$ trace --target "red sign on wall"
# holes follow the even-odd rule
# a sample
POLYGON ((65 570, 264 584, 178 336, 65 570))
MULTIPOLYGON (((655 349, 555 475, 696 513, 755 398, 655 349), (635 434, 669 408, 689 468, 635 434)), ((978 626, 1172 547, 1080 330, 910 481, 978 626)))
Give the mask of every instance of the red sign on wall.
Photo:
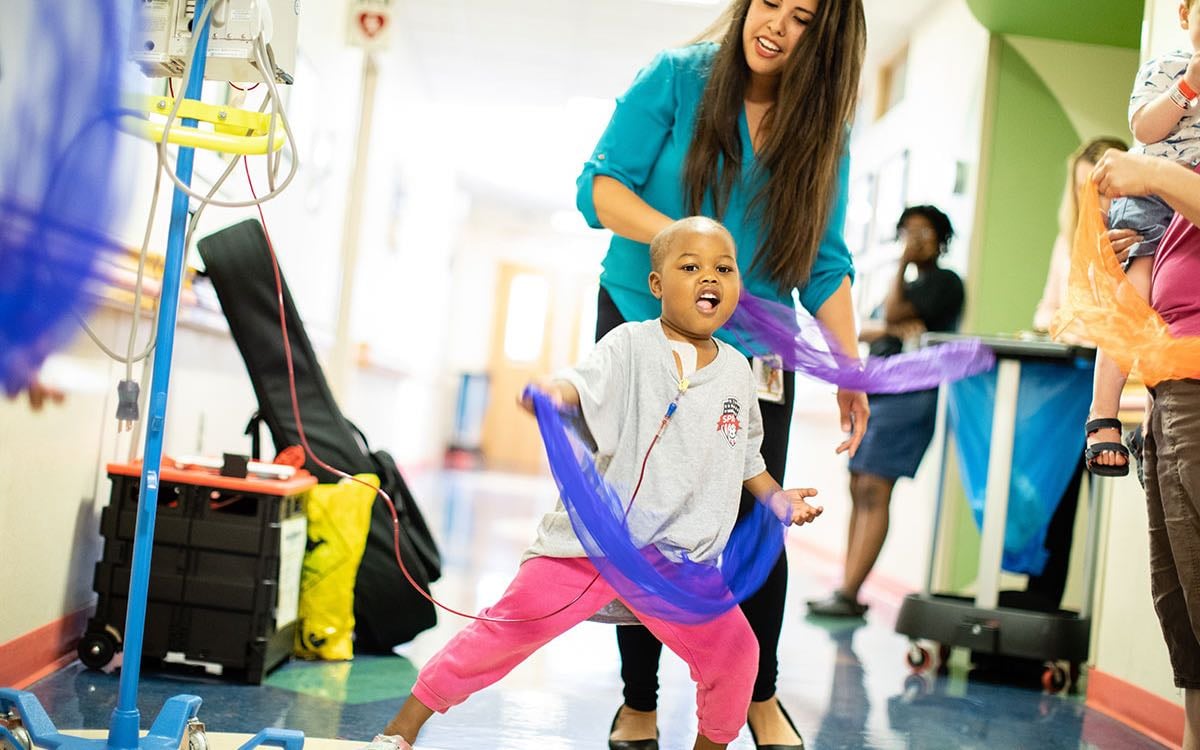
POLYGON ((349 17, 348 22, 348 41, 351 45, 374 49, 386 47, 390 39, 393 22, 393 0, 348 0, 349 17))

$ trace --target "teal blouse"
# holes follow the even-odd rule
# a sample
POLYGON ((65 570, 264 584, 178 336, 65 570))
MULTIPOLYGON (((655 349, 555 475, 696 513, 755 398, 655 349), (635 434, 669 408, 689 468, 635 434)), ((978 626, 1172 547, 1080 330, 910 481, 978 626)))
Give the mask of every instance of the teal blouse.
MULTIPOLYGON (((639 73, 626 93, 618 99, 614 114, 577 181, 577 206, 591 227, 602 228, 593 203, 593 178, 605 174, 630 188, 652 207, 670 217, 686 216, 682 171, 694 129, 694 125, 717 44, 703 43, 661 52, 639 73)), ((793 305, 791 290, 781 290, 753 260, 760 241, 760 226, 748 210, 762 178, 755 174, 755 158, 744 113, 740 121, 743 161, 741 179, 735 182, 723 220, 736 242, 743 284, 753 295, 793 305)), ((627 321, 643 321, 660 316, 662 304, 650 294, 647 279, 650 272, 648 245, 613 234, 600 280, 627 321)), ((814 314, 854 271, 851 257, 843 237, 848 189, 849 154, 840 164, 835 202, 807 283, 798 290, 801 306, 814 314)), ((718 336, 747 354, 740 342, 720 331, 718 336)), ((705 200, 704 213, 713 215, 711 195, 705 200)))

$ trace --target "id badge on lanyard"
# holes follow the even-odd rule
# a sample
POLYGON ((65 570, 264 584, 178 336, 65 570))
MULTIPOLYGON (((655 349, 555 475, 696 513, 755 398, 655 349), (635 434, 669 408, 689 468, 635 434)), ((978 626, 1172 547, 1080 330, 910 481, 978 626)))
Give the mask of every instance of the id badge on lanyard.
POLYGON ((784 382, 784 372, 782 368, 782 359, 778 355, 773 354, 762 357, 752 357, 752 368, 757 388, 757 395, 760 401, 771 403, 781 404, 785 401, 784 382))

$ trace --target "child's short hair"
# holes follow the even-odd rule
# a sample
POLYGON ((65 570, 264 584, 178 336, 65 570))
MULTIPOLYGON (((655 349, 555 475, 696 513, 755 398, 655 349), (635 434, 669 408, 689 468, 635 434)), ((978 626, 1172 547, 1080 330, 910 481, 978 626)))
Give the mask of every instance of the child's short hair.
POLYGON ((650 258, 652 271, 661 273, 664 261, 680 235, 687 233, 697 234, 708 233, 717 233, 724 237, 728 243, 732 253, 736 254, 735 242, 731 234, 721 223, 704 216, 691 216, 675 221, 659 232, 652 240, 650 244, 650 258))

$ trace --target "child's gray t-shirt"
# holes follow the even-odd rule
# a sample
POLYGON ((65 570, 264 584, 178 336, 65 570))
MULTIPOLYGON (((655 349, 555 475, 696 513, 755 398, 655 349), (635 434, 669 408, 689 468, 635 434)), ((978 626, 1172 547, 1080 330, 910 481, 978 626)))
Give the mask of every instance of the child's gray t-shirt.
MULTIPOLYGON (((719 340, 716 359, 690 376, 688 387, 662 437, 650 453, 643 481, 628 516, 631 535, 639 547, 654 542, 668 557, 677 560, 684 552, 691 561, 714 560, 723 550, 736 520, 743 482, 766 470, 760 454, 762 424, 755 383, 746 357, 719 340)), ((621 325, 607 334, 580 365, 556 375, 574 385, 579 391, 582 415, 596 447, 596 464, 627 506, 644 459, 668 406, 678 391, 679 378, 672 349, 658 319, 621 325)), ((555 510, 545 515, 538 529, 536 540, 523 556, 577 557, 586 556, 560 500, 555 510)))

